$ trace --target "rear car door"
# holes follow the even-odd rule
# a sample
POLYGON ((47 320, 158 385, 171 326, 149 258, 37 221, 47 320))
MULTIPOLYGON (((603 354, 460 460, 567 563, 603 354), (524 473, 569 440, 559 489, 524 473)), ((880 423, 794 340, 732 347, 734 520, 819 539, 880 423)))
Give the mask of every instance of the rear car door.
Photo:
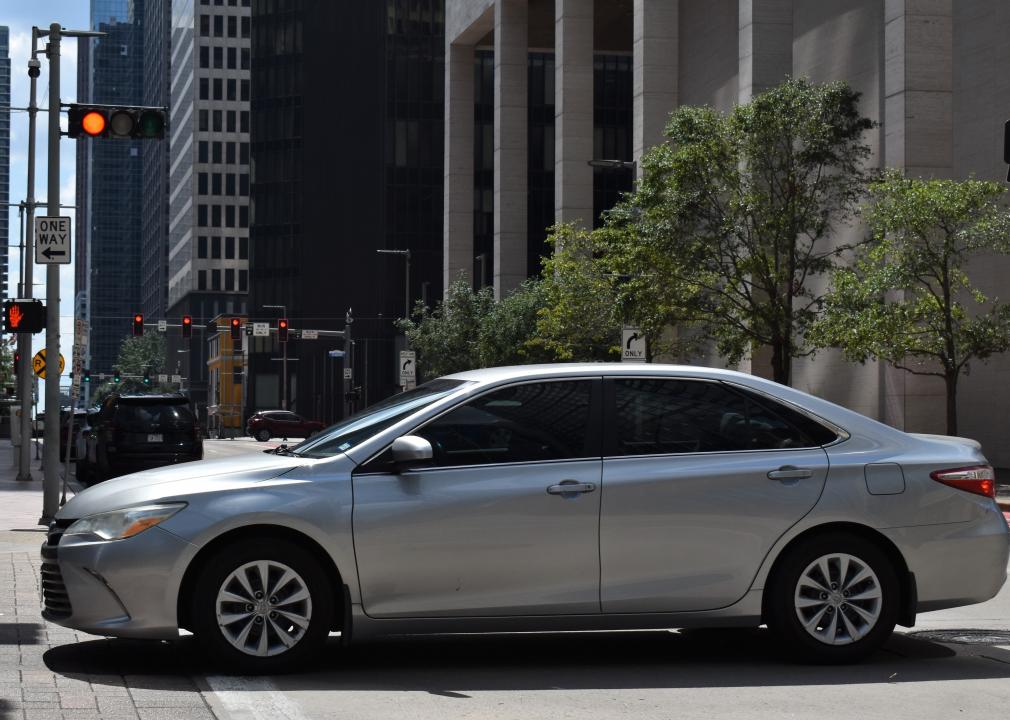
POLYGON ((604 490, 601 513, 601 602, 604 613, 697 611, 726 607, 743 597, 773 543, 815 505, 829 473, 827 455, 820 446, 835 436, 796 410, 759 395, 720 382, 697 379, 657 378, 614 378, 606 382, 607 424, 603 473, 604 490))
POLYGON ((599 613, 600 405, 601 381, 597 378, 521 383, 485 393, 445 413, 412 432, 432 443, 434 460, 431 466, 396 473, 388 468, 383 454, 354 474, 354 542, 365 612, 374 617, 498 616, 599 613))

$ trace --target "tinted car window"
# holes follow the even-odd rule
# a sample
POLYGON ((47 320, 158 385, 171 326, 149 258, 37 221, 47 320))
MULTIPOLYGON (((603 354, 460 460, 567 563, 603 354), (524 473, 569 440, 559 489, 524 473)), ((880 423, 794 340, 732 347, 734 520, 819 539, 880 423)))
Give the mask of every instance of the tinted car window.
POLYGON ((616 414, 615 419, 616 455, 629 455, 776 449, 811 447, 830 441, 813 437, 790 421, 795 416, 819 428, 800 414, 773 403, 757 399, 718 383, 686 380, 620 379, 615 381, 616 414))
POLYGON ((555 460, 586 457, 590 455, 588 444, 589 418, 592 385, 590 381, 555 381, 512 386, 483 395, 441 416, 414 433, 432 443, 435 466, 446 466, 555 460))
POLYGON ((125 429, 144 432, 144 431, 184 428, 194 426, 194 416, 187 406, 160 404, 148 405, 122 404, 116 409, 115 423, 125 429))

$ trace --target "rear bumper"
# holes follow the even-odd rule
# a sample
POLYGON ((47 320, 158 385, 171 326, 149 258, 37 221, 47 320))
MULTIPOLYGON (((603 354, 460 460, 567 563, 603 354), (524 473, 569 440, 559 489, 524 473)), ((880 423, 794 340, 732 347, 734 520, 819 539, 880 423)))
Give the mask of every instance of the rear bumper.
POLYGON ((1007 579, 1010 556, 1010 527, 994 503, 991 512, 974 522, 886 529, 881 531, 895 543, 902 553, 910 571, 915 577, 918 597, 917 612, 924 612, 979 603, 991 599, 1000 591, 1007 579))

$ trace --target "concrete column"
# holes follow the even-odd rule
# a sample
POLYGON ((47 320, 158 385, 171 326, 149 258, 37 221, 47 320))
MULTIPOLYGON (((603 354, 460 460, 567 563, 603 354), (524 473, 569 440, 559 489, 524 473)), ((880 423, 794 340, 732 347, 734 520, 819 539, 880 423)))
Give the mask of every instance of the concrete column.
POLYGON ((572 222, 587 228, 593 227, 593 172, 587 161, 593 159, 593 74, 593 26, 594 0, 555 0, 555 176, 555 216, 557 222, 572 222))
POLYGON ((637 171, 640 177, 642 171, 641 162, 642 155, 665 138, 663 133, 669 115, 678 105, 679 0, 634 0, 633 73, 634 77, 633 122, 633 158, 637 164, 637 171))
POLYGON ((462 273, 472 279, 473 260, 474 162, 474 49, 472 45, 447 43, 445 65, 444 177, 443 218, 444 249, 443 256, 443 282, 446 287, 462 273))
POLYGON ((793 13, 793 0, 739 0, 739 103, 747 103, 756 95, 782 82, 792 71, 793 13))
MULTIPOLYGON (((953 26, 953 0, 884 0, 884 162, 886 167, 901 168, 910 177, 950 177, 953 173, 953 74, 952 70, 953 26)), ((945 388, 939 379, 912 375, 881 363, 884 392, 882 413, 884 422, 911 432, 945 433, 945 388)))
POLYGON ((501 298, 520 285, 526 279, 527 261, 527 229, 528 59, 528 0, 496 0, 494 15, 494 245, 494 287, 496 297, 501 298))

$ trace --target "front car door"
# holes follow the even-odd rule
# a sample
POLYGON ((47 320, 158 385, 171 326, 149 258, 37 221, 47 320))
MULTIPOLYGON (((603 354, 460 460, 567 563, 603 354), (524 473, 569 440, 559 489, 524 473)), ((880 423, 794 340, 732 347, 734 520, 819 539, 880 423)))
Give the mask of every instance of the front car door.
POLYGON ((729 606, 743 597, 773 543, 815 505, 828 474, 828 458, 821 445, 831 442, 836 435, 796 410, 758 394, 722 382, 671 378, 614 378, 606 383, 607 424, 604 465, 604 489, 601 514, 601 600, 603 612, 665 612, 706 610, 729 606))
POLYGON ((432 465, 396 473, 388 464, 388 451, 362 466, 354 477, 354 542, 365 613, 374 617, 512 616, 599 612, 599 551, 601 386, 599 378, 521 383, 486 392, 436 417, 411 433, 431 441, 434 457, 432 465))

